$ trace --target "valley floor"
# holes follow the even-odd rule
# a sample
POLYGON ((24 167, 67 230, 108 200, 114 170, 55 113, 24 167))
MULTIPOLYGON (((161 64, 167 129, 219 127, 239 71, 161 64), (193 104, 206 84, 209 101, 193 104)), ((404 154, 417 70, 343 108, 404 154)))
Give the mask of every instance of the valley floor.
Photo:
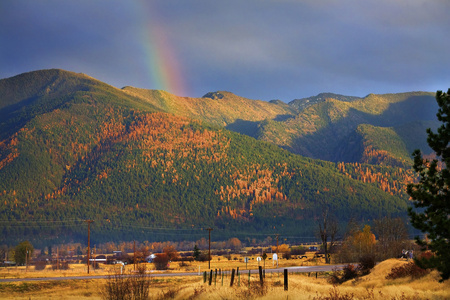
MULTIPOLYGON (((283 274, 266 274, 264 289, 260 287, 258 274, 252 274, 249 283, 248 274, 242 273, 240 277, 236 279, 234 286, 230 287, 230 277, 224 277, 223 284, 220 277, 210 285, 203 282, 203 276, 160 278, 151 278, 150 299, 318 299, 403 299, 450 299, 450 280, 443 283, 438 282, 439 275, 434 271, 420 279, 414 280, 407 278, 392 280, 384 279, 391 269, 405 263, 405 261, 392 259, 380 263, 372 270, 371 274, 335 287, 328 282, 329 274, 325 273, 319 274, 318 278, 307 273, 289 273, 289 282, 288 291, 284 291, 284 283, 283 274)), ((33 282, 7 283, 0 283, 0 299, 6 299, 103 299, 102 292, 106 283, 106 279, 89 279, 87 280, 72 280, 33 282)))

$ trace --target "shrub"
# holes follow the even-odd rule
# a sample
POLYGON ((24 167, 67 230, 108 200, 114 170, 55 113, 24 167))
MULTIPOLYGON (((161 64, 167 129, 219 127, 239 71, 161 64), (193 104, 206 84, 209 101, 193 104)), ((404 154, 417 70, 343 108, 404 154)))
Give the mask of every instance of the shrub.
POLYGON ((166 291, 163 290, 161 293, 161 295, 160 299, 174 299, 179 292, 181 290, 177 289, 168 287, 170 288, 166 291))
POLYGON ((386 277, 386 279, 394 279, 406 277, 411 276, 411 278, 415 279, 420 278, 428 274, 430 272, 429 271, 418 266, 413 262, 411 262, 402 266, 394 268, 391 271, 386 277))
POLYGON ((137 275, 125 275, 117 273, 113 275, 108 276, 106 283, 102 289, 102 298, 106 300, 127 299, 149 299, 149 289, 151 281, 151 278, 145 275, 145 266, 139 266, 137 275))
POLYGON ((40 261, 36 261, 35 264, 35 270, 44 270, 46 268, 47 262, 44 260, 38 260, 40 261))
POLYGON ((349 264, 344 267, 342 271, 334 271, 329 280, 331 284, 342 284, 342 283, 355 278, 358 276, 358 272, 357 268, 353 265, 349 264))
POLYGON ((168 255, 164 253, 160 254, 157 254, 155 258, 153 260, 154 265, 157 270, 166 270, 168 269, 168 265, 169 259, 168 255))
POLYGON ((186 267, 190 266, 190 264, 183 260, 182 260, 179 266, 182 267, 186 267))
POLYGON ((282 257, 285 259, 289 260, 291 257, 291 253, 290 252, 287 252, 283 253, 282 257))
POLYGON ((375 256, 370 254, 368 254, 361 257, 360 260, 358 267, 358 271, 362 274, 360 275, 365 275, 369 274, 371 269, 373 269, 376 263, 375 258, 375 256))
POLYGON ((305 255, 305 254, 307 250, 307 249, 301 246, 297 246, 299 247, 293 247, 291 250, 291 254, 294 255, 305 255))
POLYGON ((197 259, 197 261, 202 261, 200 262, 208 261, 209 255, 208 251, 204 251, 200 253, 197 259))
POLYGON ((92 264, 91 265, 93 269, 100 269, 100 264, 97 262, 92 262, 92 264))
POLYGON ((53 263, 52 266, 52 270, 68 270, 70 269, 69 264, 69 263, 65 261, 61 262, 61 261, 57 263, 53 263))
POLYGON ((358 276, 357 269, 354 265, 350 264, 343 268, 343 277, 342 275, 343 282, 356 278, 358 276))

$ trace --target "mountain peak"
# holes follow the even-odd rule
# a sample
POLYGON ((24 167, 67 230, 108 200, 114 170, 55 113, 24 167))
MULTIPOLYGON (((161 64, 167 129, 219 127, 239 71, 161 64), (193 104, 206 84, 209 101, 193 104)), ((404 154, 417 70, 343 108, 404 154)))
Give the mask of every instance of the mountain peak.
POLYGON ((224 91, 217 91, 215 92, 209 92, 205 94, 202 98, 209 98, 215 100, 223 99, 227 94, 232 94, 232 93, 224 91))
POLYGON ((307 98, 295 99, 290 102, 289 101, 289 105, 301 111, 310 106, 318 103, 326 101, 328 99, 334 99, 339 101, 348 102, 356 101, 357 100, 362 98, 353 96, 348 96, 332 93, 319 93, 318 95, 309 97, 307 98))

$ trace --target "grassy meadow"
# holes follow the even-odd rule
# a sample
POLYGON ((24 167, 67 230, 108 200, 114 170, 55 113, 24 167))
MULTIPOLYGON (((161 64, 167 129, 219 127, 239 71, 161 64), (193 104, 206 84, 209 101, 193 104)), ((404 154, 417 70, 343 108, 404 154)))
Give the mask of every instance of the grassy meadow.
MULTIPOLYGON (((282 271, 283 263, 290 262, 290 266, 295 260, 281 260, 280 273, 271 274, 267 273, 264 288, 260 287, 258 275, 252 273, 249 284, 248 275, 245 271, 245 263, 233 260, 229 261, 224 259, 211 261, 211 268, 220 268, 222 260, 225 267, 225 261, 228 267, 223 269, 240 267, 241 273, 240 277, 236 277, 234 286, 230 288, 230 276, 225 276, 222 283, 222 278, 218 276, 211 286, 203 282, 203 277, 198 275, 185 277, 151 277, 150 288, 150 299, 384 299, 450 299, 450 282, 439 283, 439 277, 436 270, 419 279, 408 277, 392 280, 386 279, 386 275, 394 268, 406 263, 404 260, 391 259, 380 263, 373 269, 369 275, 334 286, 327 281, 331 273, 319 273, 318 278, 307 273, 289 273, 289 290, 285 291, 282 271)), ((7 283, 0 283, 0 299, 103 299, 102 292, 106 284, 107 279, 91 279, 87 280, 73 280, 7 283)), ((13 277, 74 276, 79 275, 85 275, 85 266, 71 265, 70 270, 62 271, 43 270, 26 272, 21 269, 1 270, 0 278, 13 277)), ((198 270, 198 262, 182 266, 177 263, 172 263, 170 272, 189 271, 198 270)), ((102 269, 90 273, 94 275, 111 274, 118 270, 117 266, 102 266, 102 269)), ((200 270, 206 270, 208 263, 200 263, 200 270)), ((127 273, 132 270, 133 266, 127 266, 127 273)), ((151 274, 158 271, 147 270, 151 274)))

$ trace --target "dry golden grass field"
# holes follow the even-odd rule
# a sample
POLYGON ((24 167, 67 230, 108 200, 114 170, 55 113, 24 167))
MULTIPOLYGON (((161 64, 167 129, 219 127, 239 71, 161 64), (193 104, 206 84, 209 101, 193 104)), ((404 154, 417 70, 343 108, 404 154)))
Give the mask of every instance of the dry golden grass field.
MULTIPOLYGON (((230 288, 230 279, 229 275, 222 281, 221 277, 217 277, 216 282, 213 281, 211 286, 203 282, 203 276, 173 277, 151 277, 150 299, 319 299, 421 299, 450 299, 450 281, 438 283, 439 275, 434 271, 422 278, 414 280, 409 277, 392 280, 384 279, 392 268, 407 263, 402 260, 392 259, 379 263, 369 275, 335 286, 328 283, 329 274, 319 274, 318 278, 304 274, 289 274, 289 291, 284 291, 283 274, 267 274, 264 287, 260 287, 258 275, 253 273, 249 284, 244 262, 220 260, 215 259, 211 263, 212 268, 230 269, 239 266, 242 271, 240 278, 236 278, 234 286, 230 288)), ((106 283, 106 279, 89 279, 87 280, 73 280, 8 283, 0 283, 0 299, 103 299, 102 291, 106 283)), ((72 265, 70 270, 66 271, 27 271, 13 268, 0 271, 0 278, 86 275, 85 266, 77 265, 72 265)), ((198 263, 192 263, 188 266, 180 267, 178 263, 173 263, 171 272, 188 271, 198 272, 198 263)), ((95 270, 92 275, 112 274, 114 266, 102 266, 103 270, 95 270)), ((284 263, 291 265, 293 261, 281 261, 280 272, 284 263)), ((207 269, 207 263, 201 263, 200 267, 202 271, 207 269)), ((271 267, 272 262, 266 262, 266 267, 271 267)), ((254 262, 250 267, 255 268, 258 264, 254 262)), ((127 266, 129 272, 133 266, 127 266)))

